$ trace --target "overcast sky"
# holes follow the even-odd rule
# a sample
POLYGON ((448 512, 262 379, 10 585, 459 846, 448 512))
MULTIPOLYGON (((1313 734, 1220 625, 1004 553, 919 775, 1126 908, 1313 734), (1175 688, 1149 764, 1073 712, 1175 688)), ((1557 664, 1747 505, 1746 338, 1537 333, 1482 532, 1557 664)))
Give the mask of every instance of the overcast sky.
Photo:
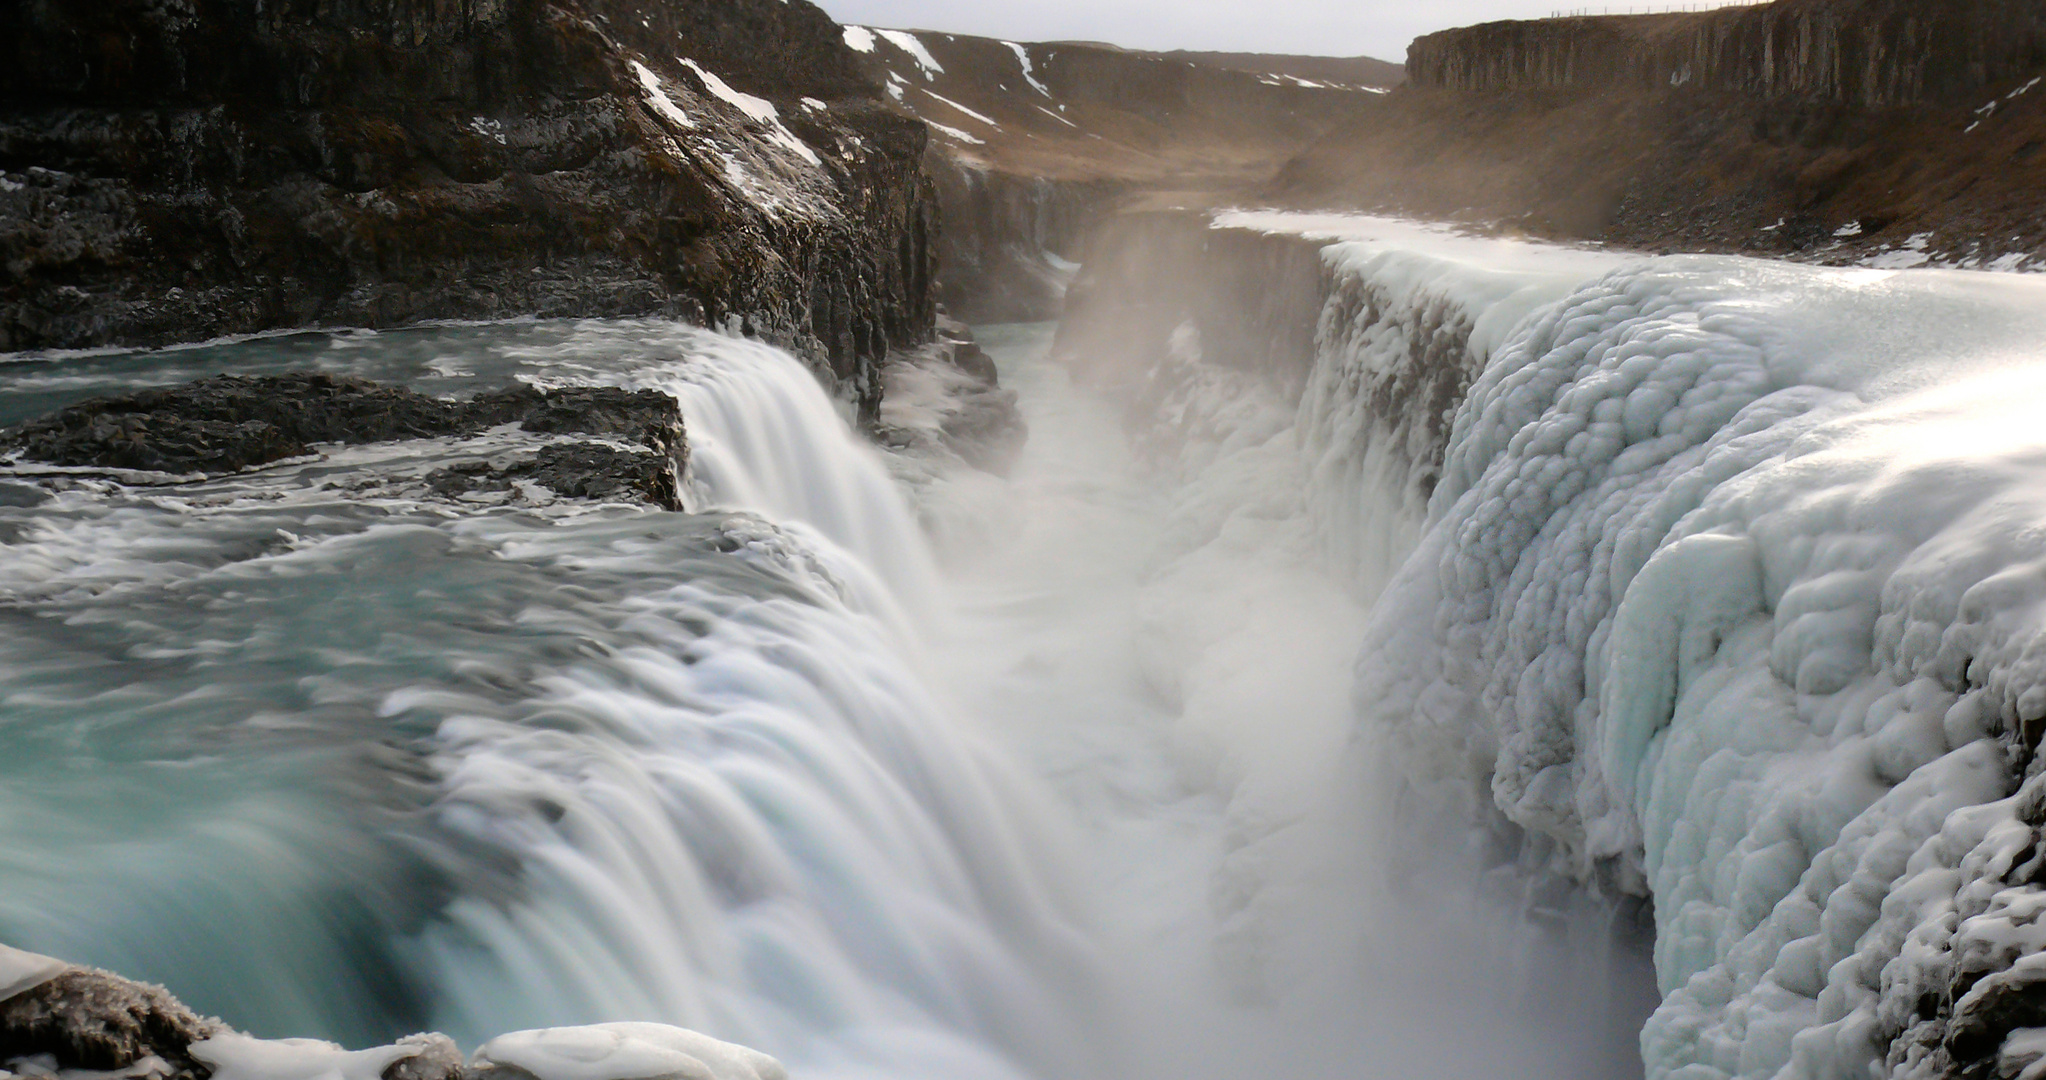
POLYGON ((1576 0, 988 0, 816 0, 839 21, 887 27, 913 27, 1022 40, 1099 40, 1134 48, 1272 52, 1335 56, 1369 55, 1404 62, 1406 46, 1413 37, 1438 29, 1503 18, 1545 17, 1557 9, 1584 5, 1576 0))

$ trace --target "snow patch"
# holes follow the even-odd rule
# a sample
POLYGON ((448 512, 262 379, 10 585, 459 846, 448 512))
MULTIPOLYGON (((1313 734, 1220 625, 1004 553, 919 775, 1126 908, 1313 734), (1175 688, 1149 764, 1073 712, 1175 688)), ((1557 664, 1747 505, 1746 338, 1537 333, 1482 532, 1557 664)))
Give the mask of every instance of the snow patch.
POLYGON ((1023 76, 1028 83, 1041 94, 1047 97, 1053 96, 1049 88, 1034 76, 1034 64, 1027 50, 1023 45, 1013 42, 1001 42, 1014 53, 1019 63, 1023 76))
POLYGON ((927 125, 934 130, 948 137, 961 142, 977 145, 985 145, 985 140, 964 131, 931 121, 926 120, 927 125))
POLYGON ((1068 119, 1042 106, 1036 106, 1037 110, 1056 121, 1069 127, 1077 130, 1079 126, 1068 119))
POLYGON ((921 68, 927 81, 934 79, 935 75, 944 73, 944 68, 936 61, 917 37, 909 32, 895 30, 876 30, 875 33, 915 59, 921 68))
POLYGON ((639 61, 630 61, 630 66, 642 88, 647 100, 660 115, 686 130, 694 130, 697 126, 691 118, 675 104, 664 88, 658 75, 639 61))
POLYGON ((777 107, 767 100, 735 90, 714 73, 708 71, 692 60, 678 57, 678 62, 687 67, 698 76, 710 93, 738 109, 754 122, 769 127, 768 140, 794 154, 814 166, 822 164, 815 152, 786 128, 780 121, 777 107))
POLYGON ((866 27, 848 25, 844 28, 843 39, 848 47, 860 53, 872 53, 876 45, 875 33, 866 27))
POLYGON ((991 118, 986 116, 951 99, 925 89, 921 91, 928 96, 962 113, 999 130, 1000 124, 991 118))

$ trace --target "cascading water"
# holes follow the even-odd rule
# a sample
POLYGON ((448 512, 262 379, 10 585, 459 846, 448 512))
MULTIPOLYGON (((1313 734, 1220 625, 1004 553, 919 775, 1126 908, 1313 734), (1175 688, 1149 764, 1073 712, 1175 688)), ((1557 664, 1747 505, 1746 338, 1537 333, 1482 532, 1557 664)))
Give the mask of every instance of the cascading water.
POLYGON ((1277 1063, 1313 1075, 1398 1074, 1572 1076, 1573 1049, 1511 1019, 1511 1002, 1480 991, 1491 961, 1371 882, 1351 820, 1314 794, 1338 787, 1361 608, 1317 568, 1288 406, 1246 385, 1216 383, 1181 463, 1165 470, 1130 448, 1117 415, 1047 363, 1048 328, 1003 330, 990 342, 1040 434, 1009 482, 958 469, 919 489, 924 519, 947 523, 943 581, 889 474, 794 360, 768 347, 657 322, 591 322, 292 337, 151 354, 18 362, 0 372, 0 407, 11 419, 104 389, 309 366, 454 393, 524 380, 659 388, 682 401, 692 450, 691 515, 520 502, 459 508, 373 483, 523 446, 519 433, 355 447, 209 483, 123 488, 84 478, 50 502, 4 508, 8 759, 0 933, 9 943, 163 982, 194 1005, 264 1035, 326 1036, 359 1046, 434 1027, 470 1044, 511 1028, 625 1020, 683 1024, 775 1053, 804 1075, 1218 1077, 1277 1063))
POLYGON ((1177 342, 1148 428, 1049 363, 1046 327, 991 328, 986 337, 1035 434, 1008 479, 925 461, 906 495, 795 360, 772 348, 658 321, 536 323, 280 338, 165 352, 17 361, 0 366, 0 422, 107 389, 312 366, 453 393, 521 380, 657 388, 681 400, 693 453, 688 514, 505 498, 452 504, 385 481, 531 446, 523 432, 356 447, 205 483, 121 486, 80 474, 56 496, 0 481, 0 941, 150 979, 254 1032, 372 1043, 435 1027, 471 1044, 508 1029, 631 1019, 685 1025, 778 1054, 801 1076, 1050 1077, 1625 1077, 1645 1000, 1624 924, 1652 899, 1662 1003, 1643 1041, 1654 1076, 1841 1076, 1907 1044, 1936 1057, 1963 999, 2005 985, 1952 957, 2004 956, 2024 936, 2039 785, 2010 801, 2040 724, 2038 592, 2037 286, 1983 275, 1877 273, 1532 248, 1359 219, 1330 224, 1248 215, 1229 224, 1327 234, 1331 297, 1300 401, 1177 342))
MULTIPOLYGON (((266 1035, 323 1035, 361 1044, 437 1026, 471 1043, 511 1027, 644 1019, 701 1027, 829 1072, 998 1076, 1076 1073, 1073 1001, 1091 966, 1034 818, 1000 764, 954 728, 921 685, 907 610, 932 603, 927 557, 883 469, 853 439, 807 373, 778 351, 659 323, 519 326, 365 337, 259 342, 138 359, 99 387, 271 362, 485 384, 515 376, 660 385, 685 401, 703 502, 720 510, 695 516, 555 507, 470 513, 328 483, 366 471, 420 471, 478 447, 429 441, 339 451, 320 463, 162 491, 83 485, 43 505, 8 510, 8 800, 0 932, 17 945, 166 982, 192 1003, 266 1035)), ((14 365, 16 394, 46 390, 50 365, 14 365)))

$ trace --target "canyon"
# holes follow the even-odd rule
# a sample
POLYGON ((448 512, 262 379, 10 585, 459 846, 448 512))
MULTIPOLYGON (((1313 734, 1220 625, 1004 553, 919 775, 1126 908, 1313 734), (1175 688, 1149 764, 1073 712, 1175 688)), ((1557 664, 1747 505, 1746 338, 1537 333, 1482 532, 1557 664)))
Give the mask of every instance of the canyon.
POLYGON ((195 2, 13 11, 15 67, 0 78, 0 510, 0 740, 0 1037, 0 1071, 226 1080, 704 1080, 1421 1075, 1538 1080, 2030 1077, 2046 1066, 2038 964, 2046 819, 2040 340, 2046 338, 2038 201, 2046 20, 2017 1, 1782 0, 1710 11, 1493 23, 1420 38, 1402 70, 1366 59, 1163 53, 838 24, 801 0, 583 0, 247 6, 195 2))

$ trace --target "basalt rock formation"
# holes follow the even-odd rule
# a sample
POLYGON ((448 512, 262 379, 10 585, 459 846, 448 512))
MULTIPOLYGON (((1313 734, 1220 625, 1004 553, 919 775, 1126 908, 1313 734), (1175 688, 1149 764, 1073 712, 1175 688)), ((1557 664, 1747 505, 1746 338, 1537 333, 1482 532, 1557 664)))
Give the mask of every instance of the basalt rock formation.
POLYGON ((1928 262, 2015 267, 2046 256, 2046 224, 2036 210, 2046 176, 2046 92, 2046 9, 2016 0, 1778 0, 1702 13, 1572 18, 1487 24, 1423 37, 1409 51, 1409 82, 1370 112, 1291 161, 1257 201, 1290 206, 1389 211, 1644 249, 1750 252, 1845 264, 1875 258, 1900 267, 1928 262))
POLYGON ((921 168, 926 130, 887 108, 829 17, 804 0, 393 0, 382 3, 113 0, 99 4, 19 3, 0 8, 0 351, 152 344, 319 323, 381 327, 428 319, 667 314, 744 330, 789 346, 871 415, 878 404, 880 358, 930 336, 936 224, 931 187, 921 168))
POLYGON ((1781 0, 1775 3, 1697 13, 1501 22, 1425 36, 1414 42, 1409 52, 1409 79, 1418 87, 1468 90, 1646 88, 1687 86, 1759 96, 1819 99, 1864 108, 1971 99, 1998 84, 2046 67, 2046 10, 2023 0, 1969 0, 1965 3, 1912 0, 1781 0))

